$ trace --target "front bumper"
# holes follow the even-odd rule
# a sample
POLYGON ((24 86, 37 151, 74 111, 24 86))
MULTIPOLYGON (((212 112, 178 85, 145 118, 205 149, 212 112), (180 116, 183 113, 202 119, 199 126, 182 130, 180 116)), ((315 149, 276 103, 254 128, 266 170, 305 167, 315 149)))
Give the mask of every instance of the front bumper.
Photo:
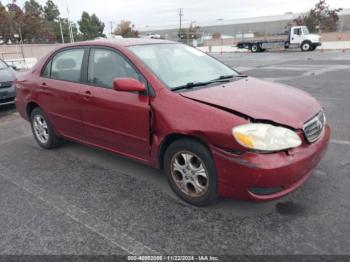
POLYGON ((15 102, 15 89, 13 84, 11 87, 5 88, 0 88, 0 106, 12 104, 16 103, 15 102))
POLYGON ((309 144, 304 142, 302 146, 288 151, 268 154, 261 154, 249 152, 241 155, 232 154, 216 147, 212 148, 213 155, 216 166, 219 179, 219 196, 232 197, 245 200, 258 201, 263 201, 275 199, 283 196, 291 192, 297 188, 311 176, 314 169, 320 161, 326 151, 330 137, 330 127, 326 125, 322 135, 316 142, 309 144))

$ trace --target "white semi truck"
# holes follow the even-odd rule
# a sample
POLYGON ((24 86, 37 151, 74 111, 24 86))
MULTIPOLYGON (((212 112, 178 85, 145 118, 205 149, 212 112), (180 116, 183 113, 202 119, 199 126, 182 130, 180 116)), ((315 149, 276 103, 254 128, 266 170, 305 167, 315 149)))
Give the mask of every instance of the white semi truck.
POLYGON ((303 52, 316 50, 315 49, 321 45, 320 36, 315 34, 311 34, 306 26, 294 26, 289 29, 288 37, 285 39, 258 40, 244 41, 238 42, 236 46, 240 48, 250 49, 249 50, 254 53, 259 52, 263 52, 268 49, 283 48, 287 49, 290 48, 300 48, 303 52))

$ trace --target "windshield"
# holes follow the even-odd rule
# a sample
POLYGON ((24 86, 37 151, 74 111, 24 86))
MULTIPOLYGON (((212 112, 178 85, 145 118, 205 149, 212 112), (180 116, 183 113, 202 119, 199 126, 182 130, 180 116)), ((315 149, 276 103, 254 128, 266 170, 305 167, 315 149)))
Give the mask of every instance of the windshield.
POLYGON ((7 64, 0 59, 0 70, 5 69, 8 67, 7 64))
POLYGON ((182 44, 155 44, 151 45, 141 45, 128 47, 129 49, 147 65, 159 79, 163 81, 167 85, 169 89, 176 89, 176 87, 183 86, 189 83, 205 82, 225 76, 238 76, 239 74, 225 65, 219 62, 215 59, 196 49, 182 44))
POLYGON ((301 30, 302 28, 303 35, 308 35, 309 33, 309 31, 307 27, 302 27, 301 30))

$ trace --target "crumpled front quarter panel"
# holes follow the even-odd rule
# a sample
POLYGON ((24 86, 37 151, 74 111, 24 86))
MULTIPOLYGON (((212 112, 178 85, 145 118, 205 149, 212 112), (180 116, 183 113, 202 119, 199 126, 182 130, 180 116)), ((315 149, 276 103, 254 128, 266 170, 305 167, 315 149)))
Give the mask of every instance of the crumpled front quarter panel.
POLYGON ((215 146, 224 149, 243 149, 234 139, 232 133, 232 128, 237 125, 248 123, 246 119, 220 109, 189 99, 183 97, 177 93, 171 92, 166 90, 159 93, 151 100, 153 120, 152 119, 153 133, 153 141, 154 143, 152 155, 156 158, 158 154, 157 150, 163 141, 168 135, 177 134, 193 136, 201 140, 210 146, 215 146))

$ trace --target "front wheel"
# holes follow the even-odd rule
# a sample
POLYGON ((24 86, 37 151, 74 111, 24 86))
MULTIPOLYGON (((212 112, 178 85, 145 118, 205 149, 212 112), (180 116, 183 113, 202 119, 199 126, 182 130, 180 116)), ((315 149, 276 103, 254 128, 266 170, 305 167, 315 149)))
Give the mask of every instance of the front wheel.
POLYGON ((30 116, 32 131, 34 136, 37 142, 42 148, 49 149, 55 148, 61 145, 63 140, 62 138, 57 136, 54 131, 51 124, 48 119, 44 113, 41 109, 37 107, 31 112, 31 118, 30 116))
POLYGON ((307 42, 303 42, 301 46, 301 51, 306 52, 306 51, 310 51, 312 47, 311 46, 310 42, 306 41, 307 42))
POLYGON ((191 204, 199 206, 206 206, 211 204, 216 201, 218 197, 217 188, 217 176, 214 162, 208 149, 200 143, 191 139, 181 139, 170 145, 165 154, 164 163, 164 167, 170 186, 179 197, 191 204))

